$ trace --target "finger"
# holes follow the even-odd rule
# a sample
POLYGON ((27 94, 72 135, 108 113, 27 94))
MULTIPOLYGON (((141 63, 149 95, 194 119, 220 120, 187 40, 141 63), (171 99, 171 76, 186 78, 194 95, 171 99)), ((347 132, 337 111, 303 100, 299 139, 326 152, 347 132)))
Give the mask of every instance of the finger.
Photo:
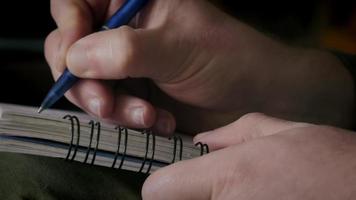
POLYGON ((227 147, 233 145, 238 144, 257 138, 270 135, 276 134, 282 131, 290 129, 299 127, 310 126, 310 124, 293 122, 275 118, 267 116, 263 114, 259 113, 251 113, 242 117, 238 120, 228 125, 218 129, 199 134, 194 138, 194 143, 201 142, 209 145, 210 150, 215 150, 227 147))
POLYGON ((116 92, 114 96, 114 104, 112 108, 112 112, 110 116, 105 120, 108 120, 130 128, 148 128, 152 127, 156 120, 156 111, 154 107, 148 102, 142 99, 126 94, 116 92))
MULTIPOLYGON (((82 80, 69 91, 65 94, 67 98, 76 105, 93 115, 103 118, 109 122, 136 128, 148 128, 152 126, 155 133, 165 136, 169 136, 174 132, 176 124, 173 115, 166 111, 161 109, 155 109, 151 104, 136 97, 117 93, 113 96, 111 89, 106 85, 99 81, 89 80, 82 80), (100 97, 99 95, 103 95, 97 100, 93 97, 100 97), (97 94, 95 95, 89 95, 91 94, 97 94)), ((58 30, 52 32, 47 38, 45 47, 46 49, 46 58, 51 67, 53 66, 56 61, 58 61, 56 52, 59 45, 60 39, 58 39, 60 36, 58 30), (50 42, 52 48, 47 48, 50 42)), ((57 79, 60 75, 62 73, 55 68, 51 68, 53 76, 57 79)))
POLYGON ((117 29, 96 33, 88 36, 78 41, 72 46, 67 55, 67 64, 70 71, 77 76, 85 78, 104 79, 124 79, 128 77, 138 78, 143 77, 162 79, 170 74, 175 65, 174 63, 174 59, 172 59, 170 65, 165 60, 170 58, 163 49, 169 50, 160 46, 164 42, 156 37, 158 35, 155 30, 133 29, 127 26, 124 26, 117 29))
MULTIPOLYGON (((65 94, 69 101, 70 101, 88 113, 105 121, 110 123, 117 124, 127 127, 134 128, 151 128, 156 121, 156 112, 154 107, 148 102, 136 97, 122 93, 113 92, 110 86, 102 81, 88 79, 84 79, 79 82, 65 94)), ((61 74, 54 71, 54 77, 58 78, 61 74)))
POLYGON ((53 31, 47 36, 44 47, 45 53, 45 57, 52 71, 56 71, 58 74, 63 71, 65 64, 64 60, 65 62, 64 54, 59 53, 61 46, 61 36, 58 29, 57 29, 53 31))
MULTIPOLYGON (((91 110, 90 113, 96 116, 103 117, 109 115, 110 111, 108 108, 104 109, 100 108, 94 108, 95 106, 103 104, 105 101, 108 104, 112 104, 113 100, 110 94, 110 89, 102 83, 98 81, 92 80, 81 80, 70 89, 65 95, 68 99, 70 101, 79 107, 87 111, 91 110), (90 91, 87 93, 82 91, 90 91)), ((61 36, 58 30, 55 30, 47 37, 45 45, 45 56, 48 62, 51 67, 51 71, 53 76, 56 81, 62 73, 61 71, 54 67, 59 60, 57 57, 60 55, 56 53, 60 45, 61 40, 61 36)))
POLYGON ((174 116, 169 112, 165 110, 158 108, 156 108, 156 120, 152 128, 153 132, 165 137, 169 137, 172 136, 176 127, 176 122, 174 116))
POLYGON ((57 71, 63 71, 65 67, 65 56, 68 49, 74 42, 86 35, 92 32, 93 28, 93 17, 89 5, 83 0, 79 1, 67 0, 51 0, 51 12, 54 19, 58 27, 59 34, 61 35, 60 40, 60 45, 56 53, 60 55, 56 57, 61 61, 56 61, 56 65, 57 71))
MULTIPOLYGON (((59 30, 64 33, 73 32, 78 32, 76 33, 85 32, 91 30, 93 26, 93 22, 92 9, 86 0, 51 0, 51 13, 53 18, 56 23, 59 30)), ((107 3, 107 1, 102 1, 107 3)))
POLYGON ((109 16, 123 4, 123 0, 111 0, 113 1, 105 0, 51 0, 51 13, 58 27, 61 37, 60 47, 57 52, 60 56, 56 56, 62 60, 55 63, 60 64, 56 66, 58 71, 62 71, 65 67, 65 56, 67 51, 72 44, 79 39, 93 32, 97 28, 99 23, 102 24, 105 19, 109 16))
POLYGON ((101 24, 107 19, 115 12, 119 9, 124 2, 124 0, 51 0, 51 12, 52 16, 59 27, 63 27, 64 29, 69 28, 74 28, 69 23, 68 19, 75 23, 82 22, 80 23, 93 24, 99 23, 101 24), (80 22, 83 16, 89 16, 90 14, 91 18, 80 22))
POLYGON ((139 69, 144 67, 139 65, 144 58, 146 63, 147 63, 144 57, 145 52, 141 52, 145 49, 150 49, 150 41, 144 39, 138 32, 131 28, 126 26, 118 29, 97 33, 84 38, 75 43, 68 53, 67 63, 70 71, 80 77, 86 78, 107 79, 124 79, 130 77, 140 77, 138 70, 139 69))
MULTIPOLYGON (((112 110, 114 106, 114 99, 112 89, 105 82, 96 80, 87 79, 83 79, 74 85, 69 91, 65 93, 66 98, 73 103, 85 111, 92 115, 96 117, 103 118, 107 118, 111 116, 112 110)), ((53 68, 52 73, 56 81, 62 73, 54 70, 53 68)))
POLYGON ((144 183, 142 190, 142 196, 143 200, 159 200, 163 199, 178 200, 204 200, 211 199, 212 185, 214 181, 212 180, 213 176, 219 174, 214 166, 217 158, 216 156, 208 155, 198 158, 179 162, 160 169, 149 176, 144 183))
MULTIPOLYGON (((70 91, 66 93, 66 97, 73 103, 89 113, 93 115, 104 119, 113 123, 136 128, 147 128, 152 126, 156 121, 155 110, 149 103, 138 98, 127 95, 119 94, 113 94, 110 87, 100 81, 94 80, 82 80, 74 86, 70 91)), ((46 58, 51 66, 55 65, 54 63, 58 61, 56 51, 60 43, 60 36, 59 31, 53 31, 48 37, 46 41, 46 58), (52 48, 47 47, 50 42, 52 48)), ((52 73, 56 80, 62 73, 52 66, 52 73)), ((167 130, 158 129, 158 132, 167 133, 167 130)), ((160 120, 164 124, 165 120, 160 120)), ((174 124, 169 127, 174 128, 174 124)), ((168 132, 172 132, 172 130, 168 130, 168 132)), ((155 124, 161 124, 160 122, 155 124)))

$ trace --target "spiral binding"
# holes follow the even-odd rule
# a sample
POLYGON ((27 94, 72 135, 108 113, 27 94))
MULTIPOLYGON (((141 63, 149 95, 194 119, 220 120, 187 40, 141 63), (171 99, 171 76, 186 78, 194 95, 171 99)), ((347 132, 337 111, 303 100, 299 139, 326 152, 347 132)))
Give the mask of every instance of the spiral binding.
POLYGON ((195 144, 195 146, 199 146, 201 150, 201 151, 200 155, 204 155, 204 151, 207 153, 209 153, 209 146, 206 144, 204 144, 200 142, 199 142, 195 144))
MULTIPOLYGON (((144 130, 140 133, 146 136, 145 153, 142 159, 141 165, 138 171, 140 173, 144 173, 148 174, 151 171, 154 160, 155 162, 156 142, 156 137, 154 133, 150 130, 144 130), (145 166, 148 168, 144 172, 145 166)), ((94 122, 92 119, 89 123, 90 129, 89 143, 86 149, 85 157, 83 163, 93 165, 95 161, 97 153, 99 150, 99 146, 101 130, 101 126, 100 122, 94 122), (96 143, 95 147, 92 147, 94 138, 94 134, 96 131, 96 137, 95 139, 96 143), (92 151, 92 157, 90 163, 88 163, 89 157, 92 151)), ((114 158, 111 167, 112 168, 122 169, 124 163, 127 156, 128 138, 128 129, 124 127, 118 126, 114 128, 116 129, 118 134, 117 147, 116 152, 113 152, 114 158), (123 151, 120 153, 121 145, 123 145, 123 151), (120 162, 119 160, 119 156, 121 157, 120 162), (119 161, 118 167, 116 166, 119 161)), ((67 154, 65 160, 70 161, 74 160, 80 147, 80 122, 77 116, 73 115, 67 115, 62 118, 70 120, 70 133, 71 137, 70 140, 67 154)), ((181 137, 175 135, 168 140, 173 140, 173 151, 172 153, 173 157, 171 163, 176 163, 178 158, 178 161, 182 160, 183 154, 183 141, 181 137)), ((203 155, 206 153, 209 153, 209 149, 208 145, 199 142, 194 145, 200 148, 200 154, 203 155)))
MULTIPOLYGON (((181 137, 173 136, 174 143, 173 150, 173 158, 171 162, 172 163, 174 163, 176 159, 177 147, 177 141, 179 141, 179 160, 182 160, 183 148, 183 141, 182 141, 181 137)), ((170 141, 173 138, 169 138, 170 141)))
POLYGON ((71 159, 70 160, 73 161, 77 153, 78 147, 79 147, 80 135, 80 130, 79 119, 75 116, 67 115, 62 118, 64 119, 69 119, 71 123, 71 138, 69 146, 67 155, 65 159, 68 161, 73 147, 74 136, 75 132, 75 129, 77 134, 77 139, 75 147, 74 152, 71 159))
POLYGON ((127 129, 120 127, 116 127, 115 129, 119 131, 118 134, 118 142, 117 149, 114 160, 112 166, 112 168, 115 168, 115 165, 117 161, 117 159, 120 154, 119 150, 120 150, 121 141, 122 133, 123 132, 125 133, 124 148, 124 150, 121 161, 119 167, 119 169, 121 169, 125 158, 126 156, 127 147, 128 137, 128 133, 127 129))

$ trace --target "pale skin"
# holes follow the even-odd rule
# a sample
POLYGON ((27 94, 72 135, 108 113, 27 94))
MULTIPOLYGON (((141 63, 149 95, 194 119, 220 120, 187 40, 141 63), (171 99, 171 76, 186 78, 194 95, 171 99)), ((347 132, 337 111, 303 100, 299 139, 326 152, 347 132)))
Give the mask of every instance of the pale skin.
POLYGON ((299 199, 307 195, 324 199, 325 191, 335 190, 334 196, 340 199, 347 189, 351 196, 353 188, 340 186, 353 183, 356 179, 353 170, 355 158, 354 137, 345 130, 308 124, 283 121, 258 114, 248 121, 240 117, 249 112, 262 112, 272 116, 289 120, 328 124, 347 128, 351 126, 354 96, 352 77, 336 57, 321 51, 289 47, 273 40, 222 12, 206 1, 200 0, 153 0, 129 26, 98 33, 92 32, 122 4, 123 0, 51 0, 51 12, 58 26, 46 39, 46 57, 56 79, 67 66, 72 73, 84 79, 65 95, 69 100, 89 113, 107 121, 135 128, 152 128, 161 135, 169 135, 176 129, 191 134, 212 130, 214 134, 198 135, 196 139, 208 143, 216 152, 203 157, 175 164, 154 173, 146 182, 143 189, 143 199, 170 199, 177 194, 180 199, 261 199, 275 199, 285 191, 289 191, 285 199, 299 199), (331 174, 346 177, 349 173, 350 179, 339 179, 334 183, 326 184, 331 174), (247 157, 254 173, 242 174, 247 157), (268 119, 268 126, 261 125, 255 130, 261 116, 268 119), (287 173, 285 159, 289 159, 292 172, 285 176, 279 174, 287 173), (342 150, 333 148, 329 143, 346 145, 342 150), (326 167, 334 160, 338 160, 341 165, 326 167), (166 192, 158 192, 157 184, 167 188, 166 192), (295 152, 292 147, 299 148, 300 142, 304 152, 295 152), (314 162, 322 152, 327 155, 314 162), (231 179, 225 184, 226 172, 231 179), (262 190, 252 189, 257 188, 267 186, 262 190), (320 175, 312 178, 311 173, 320 175), (272 153, 272 159, 265 159, 272 153), (241 181, 240 176, 249 181, 241 181), (184 195, 178 193, 186 191, 184 195))
POLYGON ((356 138, 353 132, 325 126, 319 126, 303 123, 297 123, 273 118, 257 113, 253 113, 245 116, 228 126, 196 136, 195 140, 209 144, 211 149, 216 151, 202 157, 191 160, 180 162, 162 169, 151 175, 146 181, 142 189, 143 199, 148 200, 175 199, 204 200, 208 199, 215 200, 273 200, 277 199, 290 200, 325 200, 356 199, 356 193, 355 185, 356 181, 356 138))

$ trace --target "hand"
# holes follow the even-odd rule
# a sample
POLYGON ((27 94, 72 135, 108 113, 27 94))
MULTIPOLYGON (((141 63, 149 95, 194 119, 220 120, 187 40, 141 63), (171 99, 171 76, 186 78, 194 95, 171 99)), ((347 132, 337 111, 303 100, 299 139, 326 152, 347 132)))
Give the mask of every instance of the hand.
POLYGON ((146 181, 143 187, 142 194, 144 200, 176 199, 185 200, 221 200, 265 200, 286 199, 290 200, 311 199, 315 200, 336 199, 356 199, 356 185, 356 134, 349 131, 323 126, 285 121, 258 114, 250 114, 225 127, 196 136, 195 141, 207 143, 214 152, 195 159, 179 162, 154 172, 146 181))
POLYGON ((350 124, 353 102, 352 79, 336 58, 328 54, 316 51, 291 48, 274 41, 244 24, 234 19, 217 9, 206 1, 198 0, 152 0, 136 19, 131 23, 131 27, 126 26, 113 30, 90 34, 102 23, 122 4, 123 0, 51 0, 51 12, 59 28, 47 37, 45 48, 47 60, 56 79, 66 67, 74 74, 85 79, 80 82, 66 95, 68 99, 86 111, 108 121, 135 128, 146 128, 151 127, 158 132, 164 134, 171 133, 177 125, 180 130, 189 133, 216 128, 227 124, 243 114, 254 111, 264 112, 276 116, 292 119, 315 121, 346 126, 350 124))

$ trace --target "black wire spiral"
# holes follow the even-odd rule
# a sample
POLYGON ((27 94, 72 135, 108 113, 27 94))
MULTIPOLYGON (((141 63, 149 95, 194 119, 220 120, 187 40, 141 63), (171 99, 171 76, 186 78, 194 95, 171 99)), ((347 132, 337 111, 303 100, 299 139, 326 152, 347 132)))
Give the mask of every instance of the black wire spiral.
MULTIPOLYGON (((156 141, 156 136, 152 131, 148 130, 144 130, 140 132, 146 136, 145 152, 138 172, 147 174, 151 171, 154 161, 155 163, 156 141), (145 166, 147 168, 144 173, 145 166)), ((89 143, 85 151, 85 157, 83 163, 89 164, 94 165, 98 151, 100 151, 99 146, 101 130, 101 125, 99 122, 89 121, 90 129, 89 143), (96 133, 96 138, 95 136, 96 143, 95 147, 93 147, 94 133, 96 133), (90 163, 88 163, 89 156, 92 152, 92 157, 90 163)), ((80 123, 78 117, 71 115, 67 115, 62 118, 70 120, 70 132, 71 136, 70 140, 67 154, 65 160, 70 161, 74 160, 80 147, 80 123), (74 142, 76 136, 76 142, 74 142)), ((116 152, 112 152, 114 156, 111 168, 116 168, 120 156, 121 157, 118 165, 117 169, 122 169, 124 163, 127 156, 128 138, 128 129, 120 126, 118 126, 114 129, 117 130, 118 135, 117 142, 117 147, 116 152), (123 145, 123 150, 121 153, 120 151, 123 145)), ((168 140, 173 140, 173 151, 172 153, 173 157, 171 163, 174 163, 183 159, 183 141, 181 137, 175 135, 168 140)), ((199 142, 194 145, 200 148, 200 154, 202 155, 209 152, 209 148, 207 144, 199 142)))
POLYGON ((199 142, 195 144, 195 146, 199 146, 200 148, 200 153, 201 151, 200 155, 204 155, 204 150, 206 154, 209 153, 209 146, 206 144, 204 144, 200 142, 199 142))
POLYGON ((65 159, 68 161, 73 147, 73 144, 75 132, 77 133, 77 139, 76 144, 74 150, 74 152, 71 159, 70 160, 73 161, 77 153, 79 145, 80 139, 80 128, 79 119, 75 116, 67 115, 62 118, 64 119, 69 119, 71 122, 70 131, 71 129, 71 138, 69 147, 67 155, 65 159))

